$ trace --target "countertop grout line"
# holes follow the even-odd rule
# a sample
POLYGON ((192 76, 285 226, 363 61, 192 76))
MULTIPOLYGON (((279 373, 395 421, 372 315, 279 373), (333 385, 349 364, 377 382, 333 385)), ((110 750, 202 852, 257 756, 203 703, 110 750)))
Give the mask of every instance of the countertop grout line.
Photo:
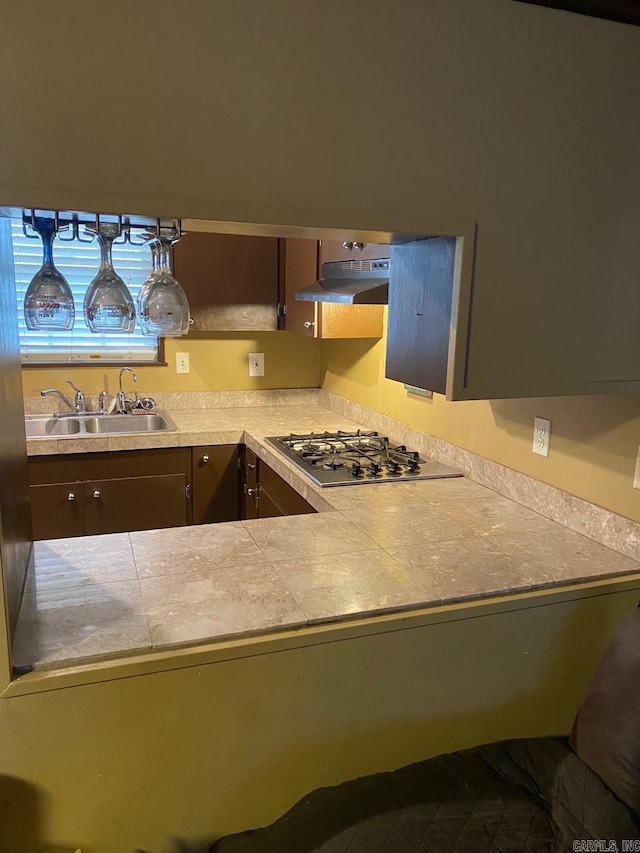
POLYGON ((138 569, 133 543, 131 539, 131 530, 127 534, 132 557, 136 574, 140 602, 149 640, 149 648, 154 649, 153 639, 150 626, 147 609, 142 591, 141 580, 138 569))
POLYGON ((310 626, 310 616, 302 605, 302 604, 286 582, 286 580, 281 576, 276 567, 275 563, 271 562, 269 564, 277 580, 282 583, 306 619, 306 626, 310 626))

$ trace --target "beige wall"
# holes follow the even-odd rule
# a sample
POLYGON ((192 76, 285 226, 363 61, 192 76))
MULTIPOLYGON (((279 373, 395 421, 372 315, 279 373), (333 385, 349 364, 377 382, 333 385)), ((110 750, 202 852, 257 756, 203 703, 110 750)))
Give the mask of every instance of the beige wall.
POLYGON ((322 342, 322 388, 388 415, 414 427, 491 459, 640 522, 640 490, 632 488, 637 451, 640 444, 640 395, 615 395, 604 397, 563 397, 512 400, 447 402, 440 394, 429 400, 406 392, 402 384, 384 378, 385 339, 375 343, 368 341, 338 341, 322 342), (533 422, 535 415, 552 419, 551 450, 548 459, 532 454, 533 422))
MULTIPOLYGON (((147 393, 191 391, 317 387, 319 383, 320 348, 319 342, 284 332, 263 332, 259 333, 213 333, 183 339, 167 340, 165 351, 167 366, 136 367, 139 391, 147 393), (263 352, 265 356, 265 377, 248 377, 248 352, 263 352), (175 352, 188 352, 190 356, 190 374, 176 374, 175 352)), ((91 366, 79 368, 22 368, 24 396, 36 396, 42 389, 54 387, 65 390, 64 379, 70 379, 86 393, 95 395, 104 389, 114 394, 117 389, 118 367, 91 366)))

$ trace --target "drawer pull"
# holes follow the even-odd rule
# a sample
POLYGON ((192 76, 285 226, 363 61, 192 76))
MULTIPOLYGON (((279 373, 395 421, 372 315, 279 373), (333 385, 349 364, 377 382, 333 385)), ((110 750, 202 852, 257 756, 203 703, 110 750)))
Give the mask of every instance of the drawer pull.
POLYGON ((209 462, 209 456, 207 455, 203 455, 201 458, 201 463, 206 464, 209 462))
POLYGON ((93 498, 95 499, 99 499, 101 497, 101 493, 100 490, 94 490, 93 494, 93 498))
POLYGON ((67 500, 70 502, 76 501, 75 500, 76 497, 74 492, 69 492, 67 496, 67 500))
POLYGON ((305 321, 304 324, 304 328, 309 329, 313 328, 315 325, 315 323, 311 321, 305 321))

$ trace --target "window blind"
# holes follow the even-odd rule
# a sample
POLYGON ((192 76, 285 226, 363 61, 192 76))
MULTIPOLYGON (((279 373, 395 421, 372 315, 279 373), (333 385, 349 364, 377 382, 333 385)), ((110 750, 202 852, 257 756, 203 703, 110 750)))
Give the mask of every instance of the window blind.
MULTIPOLYGON (((143 336, 137 324, 133 334, 93 334, 86 325, 83 316, 83 301, 88 286, 98 271, 100 256, 98 240, 86 244, 77 240, 66 242, 56 237, 53 247, 55 265, 69 283, 75 300, 75 323, 72 331, 32 331, 27 329, 24 319, 24 298, 29 283, 42 264, 42 244, 40 239, 26 238, 20 221, 11 221, 14 268, 18 307, 18 320, 22 361, 26 363, 58 362, 143 361, 156 362, 158 354, 158 342, 156 338, 143 336)), ((139 290, 151 269, 151 254, 148 246, 135 246, 118 242, 113 244, 113 266, 128 286, 135 304, 139 290)))

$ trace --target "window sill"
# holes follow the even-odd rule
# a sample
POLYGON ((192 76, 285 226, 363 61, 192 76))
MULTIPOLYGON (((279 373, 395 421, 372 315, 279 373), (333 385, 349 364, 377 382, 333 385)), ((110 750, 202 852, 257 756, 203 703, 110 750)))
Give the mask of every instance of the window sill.
POLYGON ((115 361, 99 360, 88 362, 73 361, 60 361, 56 362, 49 361, 39 362, 30 361, 21 363, 22 369, 54 369, 59 370, 63 368, 71 369, 82 368, 96 368, 109 367, 113 368, 134 366, 139 368, 146 367, 168 367, 167 361, 127 361, 123 360, 115 361))

